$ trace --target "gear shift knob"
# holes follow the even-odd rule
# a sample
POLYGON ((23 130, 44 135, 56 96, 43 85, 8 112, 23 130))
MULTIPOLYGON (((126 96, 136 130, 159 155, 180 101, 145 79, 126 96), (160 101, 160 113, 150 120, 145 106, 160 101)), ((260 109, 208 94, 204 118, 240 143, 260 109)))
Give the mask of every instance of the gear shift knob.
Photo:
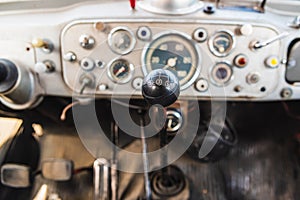
POLYGON ((156 69, 156 70, 151 71, 144 79, 142 86, 142 94, 146 101, 152 105, 156 104, 160 104, 164 107, 166 107, 172 104, 176 101, 178 97, 180 92, 180 88, 178 79, 171 71, 167 70, 160 69, 156 69))

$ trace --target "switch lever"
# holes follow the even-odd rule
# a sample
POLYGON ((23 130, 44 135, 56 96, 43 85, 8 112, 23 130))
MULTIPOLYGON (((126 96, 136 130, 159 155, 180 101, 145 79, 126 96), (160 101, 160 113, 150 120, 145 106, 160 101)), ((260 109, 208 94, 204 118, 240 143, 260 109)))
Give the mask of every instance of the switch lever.
POLYGON ((284 32, 272 38, 265 41, 259 42, 261 41, 255 41, 255 42, 251 44, 252 48, 256 50, 267 46, 278 40, 280 40, 284 38, 290 34, 288 32, 284 32))
POLYGON ((50 40, 46 39, 37 38, 33 39, 31 43, 32 43, 32 46, 36 48, 40 48, 46 53, 51 53, 53 51, 54 47, 53 43, 50 40))

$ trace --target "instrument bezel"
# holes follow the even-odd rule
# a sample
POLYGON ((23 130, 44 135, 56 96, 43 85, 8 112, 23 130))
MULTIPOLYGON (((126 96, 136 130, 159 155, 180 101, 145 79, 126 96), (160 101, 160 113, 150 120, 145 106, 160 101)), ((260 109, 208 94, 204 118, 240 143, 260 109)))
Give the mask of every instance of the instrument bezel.
POLYGON ((164 31, 154 35, 153 40, 147 43, 144 47, 141 58, 142 66, 142 70, 145 77, 149 72, 149 71, 148 67, 149 63, 146 63, 147 58, 146 58, 152 45, 162 38, 167 37, 172 35, 174 37, 178 37, 185 41, 190 46, 185 48, 192 48, 187 50, 192 51, 194 51, 189 53, 192 53, 195 57, 195 61, 191 61, 195 63, 195 65, 193 75, 189 75, 192 77, 189 80, 183 83, 184 84, 180 83, 180 89, 183 90, 187 88, 194 83, 197 78, 199 77, 201 69, 201 52, 200 48, 194 41, 190 35, 177 31, 164 31))

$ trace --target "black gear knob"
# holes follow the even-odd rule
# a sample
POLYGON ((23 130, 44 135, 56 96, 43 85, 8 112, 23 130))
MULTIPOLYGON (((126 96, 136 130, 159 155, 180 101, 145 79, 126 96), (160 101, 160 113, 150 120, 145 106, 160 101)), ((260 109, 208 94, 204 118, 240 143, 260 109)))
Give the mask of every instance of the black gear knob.
POLYGON ((142 87, 142 94, 147 102, 153 105, 155 104, 159 104, 163 106, 164 107, 166 107, 172 104, 176 101, 178 97, 180 92, 180 88, 178 79, 171 71, 167 70, 160 69, 156 69, 156 70, 151 71, 144 79, 142 87))

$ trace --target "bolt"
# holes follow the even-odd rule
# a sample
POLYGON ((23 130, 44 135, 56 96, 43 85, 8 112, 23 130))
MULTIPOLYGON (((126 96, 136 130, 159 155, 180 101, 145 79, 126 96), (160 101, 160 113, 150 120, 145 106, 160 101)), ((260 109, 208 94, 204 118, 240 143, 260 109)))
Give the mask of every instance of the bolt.
POLYGON ((280 92, 281 97, 287 99, 291 97, 293 93, 291 89, 289 88, 284 88, 283 90, 282 88, 281 94, 280 92))

